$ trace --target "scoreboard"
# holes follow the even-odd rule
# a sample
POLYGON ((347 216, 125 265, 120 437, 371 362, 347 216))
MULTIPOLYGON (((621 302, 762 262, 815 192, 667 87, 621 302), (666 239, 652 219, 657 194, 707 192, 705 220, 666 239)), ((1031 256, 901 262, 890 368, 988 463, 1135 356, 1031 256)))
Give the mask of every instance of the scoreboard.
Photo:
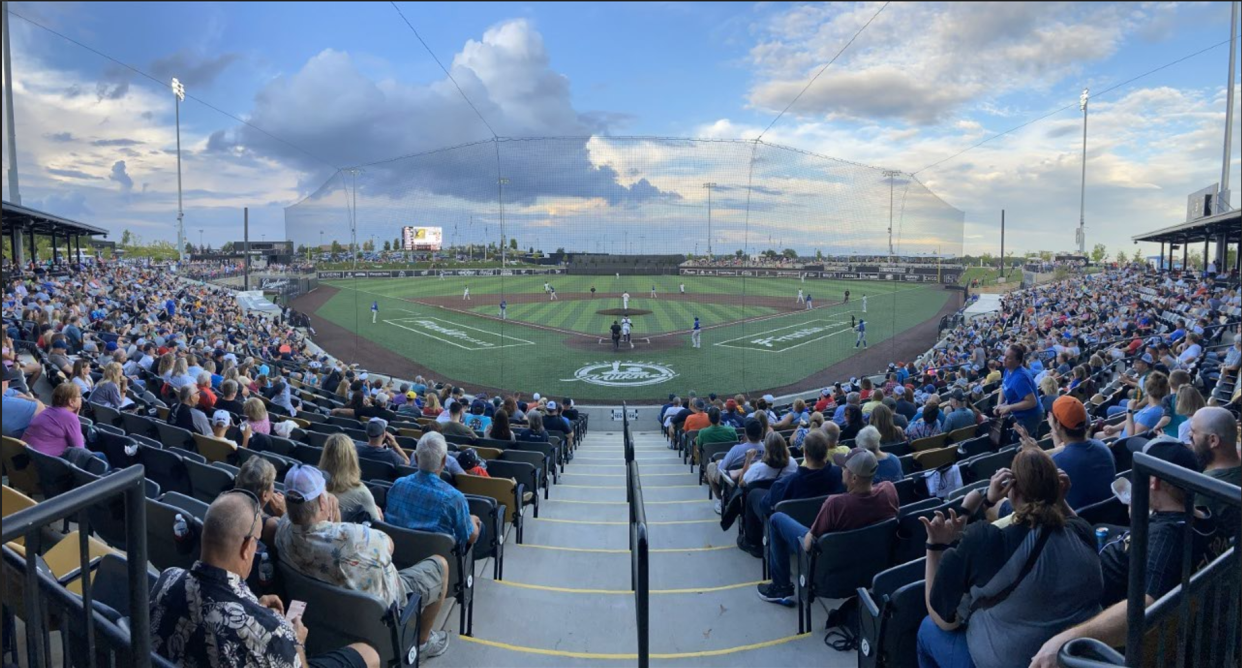
POLYGON ((441 250, 443 238, 442 227, 419 227, 405 226, 403 230, 403 249, 409 251, 437 251, 441 250))

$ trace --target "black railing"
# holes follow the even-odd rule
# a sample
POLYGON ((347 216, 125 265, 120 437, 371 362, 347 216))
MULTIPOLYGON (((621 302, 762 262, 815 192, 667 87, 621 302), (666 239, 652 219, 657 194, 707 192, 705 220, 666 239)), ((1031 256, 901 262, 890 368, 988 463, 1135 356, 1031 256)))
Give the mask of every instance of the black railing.
POLYGON ((131 634, 97 611, 92 602, 92 565, 89 555, 90 522, 86 510, 120 494, 125 497, 126 555, 128 582, 147 583, 146 508, 144 467, 134 466, 116 472, 68 493, 57 496, 4 518, 0 541, 3 545, 22 536, 26 545, 24 565, 16 553, 6 550, 3 568, 18 574, 24 581, 23 599, 25 610, 27 667, 40 668, 51 664, 48 617, 53 615, 62 625, 82 635, 86 657, 75 657, 74 664, 95 667, 100 641, 125 665, 144 668, 154 663, 161 666, 172 665, 151 654, 148 590, 146 586, 129 586, 129 628, 139 631, 131 634), (61 583, 39 568, 35 546, 42 527, 57 524, 70 517, 78 523, 81 597, 69 592, 61 583), (74 616, 80 616, 82 626, 78 627, 74 616))
POLYGON ((623 402, 623 437, 626 466, 627 486, 627 500, 629 508, 629 540, 631 555, 631 585, 635 598, 636 621, 639 668, 647 668, 649 664, 649 546, 646 517, 638 466, 634 456, 634 448, 627 415, 628 409, 623 402))
POLYGON ((1103 668, 1123 665, 1135 668, 1146 665, 1205 666, 1237 666, 1241 657, 1242 630, 1240 602, 1242 583, 1242 555, 1236 543, 1195 574, 1191 557, 1195 494, 1238 508, 1242 507, 1242 492, 1238 487, 1142 453, 1135 453, 1133 457, 1131 511, 1133 525, 1130 542, 1126 651, 1124 657, 1097 640, 1083 639, 1067 643, 1059 652, 1059 664, 1067 668, 1103 668), (1149 484, 1152 476, 1183 491, 1186 496, 1181 583, 1150 606, 1146 606, 1146 589, 1150 496, 1149 484), (1156 656, 1146 657, 1147 652, 1154 649, 1156 656))

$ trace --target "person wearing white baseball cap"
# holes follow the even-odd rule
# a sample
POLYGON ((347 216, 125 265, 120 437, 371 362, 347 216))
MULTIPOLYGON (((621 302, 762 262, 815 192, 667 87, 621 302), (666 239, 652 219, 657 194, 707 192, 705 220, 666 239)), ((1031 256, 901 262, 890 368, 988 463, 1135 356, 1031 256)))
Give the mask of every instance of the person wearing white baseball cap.
POLYGON ((232 422, 230 414, 224 410, 216 410, 212 415, 210 419, 212 431, 212 435, 215 439, 227 442, 235 448, 241 447, 244 448, 248 447, 249 442, 252 432, 248 421, 243 421, 240 430, 242 440, 240 444, 228 437, 227 433, 232 426, 232 422))
POLYGON ((376 597, 389 605, 406 606, 412 594, 418 594, 422 605, 419 655, 425 659, 443 654, 449 643, 448 632, 432 631, 436 616, 447 594, 448 565, 442 556, 434 555, 398 572, 392 561, 394 545, 390 537, 381 531, 359 524, 341 521, 339 503, 334 495, 327 492, 323 474, 311 465, 296 465, 286 473, 285 486, 287 515, 279 521, 276 536, 276 546, 282 562, 305 576, 376 597))

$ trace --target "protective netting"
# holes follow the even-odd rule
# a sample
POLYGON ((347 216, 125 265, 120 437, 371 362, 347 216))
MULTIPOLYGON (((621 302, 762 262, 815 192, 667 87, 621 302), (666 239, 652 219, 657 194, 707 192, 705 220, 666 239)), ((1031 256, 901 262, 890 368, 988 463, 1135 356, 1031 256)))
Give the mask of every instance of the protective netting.
POLYGON ((318 264, 323 287, 301 303, 315 321, 321 344, 340 358, 403 377, 423 376, 466 386, 591 399, 656 399, 691 389, 726 394, 802 386, 876 372, 914 343, 925 349, 934 341, 917 327, 933 321, 955 296, 942 288, 959 277, 964 215, 908 175, 755 141, 594 137, 493 140, 389 160, 339 172, 312 195, 286 210, 287 239, 318 264), (404 227, 441 228, 442 251, 403 251, 404 227), (625 316, 627 292, 631 337, 614 351, 610 327, 625 316), (869 355, 858 345, 858 320, 865 320, 869 355), (700 317, 701 349, 692 345, 693 318, 700 317), (797 296, 813 298, 812 311, 797 296))

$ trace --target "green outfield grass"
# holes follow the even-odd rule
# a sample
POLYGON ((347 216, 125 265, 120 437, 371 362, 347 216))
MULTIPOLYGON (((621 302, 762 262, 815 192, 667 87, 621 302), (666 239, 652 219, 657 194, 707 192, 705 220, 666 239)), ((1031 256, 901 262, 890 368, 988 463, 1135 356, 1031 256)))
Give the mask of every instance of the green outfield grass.
MULTIPOLYGON (((856 353, 851 317, 865 317, 870 347, 882 347, 902 332, 934 316, 952 294, 935 285, 881 282, 713 277, 631 277, 547 276, 561 298, 555 302, 543 300, 544 276, 383 279, 347 279, 324 283, 340 291, 315 313, 350 331, 432 370, 439 378, 479 385, 600 401, 654 399, 691 389, 719 392, 754 391, 795 383, 856 353), (792 308, 799 288, 813 295, 818 307, 813 312, 672 299, 682 282, 690 295, 787 297, 792 308), (613 351, 606 328, 614 318, 595 313, 602 308, 620 308, 620 292, 630 292, 630 308, 652 310, 653 314, 634 317, 636 348, 613 351), (499 298, 537 294, 533 303, 509 303, 507 321, 496 319, 499 298), (702 348, 691 348, 688 330, 696 314, 703 321, 702 348), (378 323, 371 324, 371 302, 379 302, 378 323), (846 288, 852 292, 850 304, 838 304, 846 288), (597 288, 596 299, 574 297, 597 288), (472 301, 459 300, 465 288, 470 287, 472 301), (438 305, 417 302, 425 298, 441 298, 438 305), (868 297, 868 313, 861 313, 863 294, 868 297), (662 298, 649 299, 653 283, 662 298)), ((353 341, 335 342, 329 351, 349 360, 353 341)), ((857 374, 877 371, 859 368, 857 374)))

